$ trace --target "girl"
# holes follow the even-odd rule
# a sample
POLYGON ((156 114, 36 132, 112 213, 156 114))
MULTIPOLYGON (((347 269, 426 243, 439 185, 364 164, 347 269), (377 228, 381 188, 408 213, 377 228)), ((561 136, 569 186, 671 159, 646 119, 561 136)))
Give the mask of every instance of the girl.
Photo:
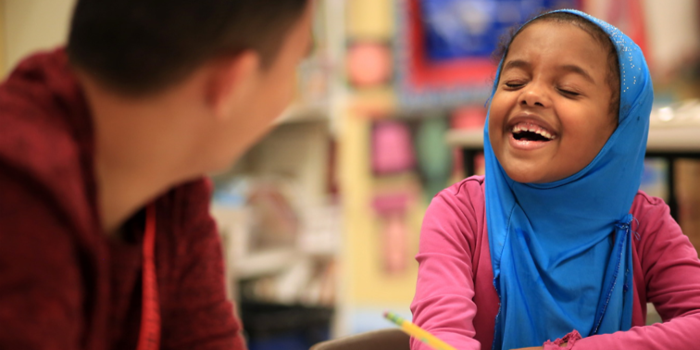
MULTIPOLYGON (((582 349, 696 349, 700 343, 700 260, 661 199, 639 192, 653 92, 648 70, 641 49, 615 27, 575 10, 558 10, 535 18, 519 29, 506 47, 495 81, 484 136, 486 177, 471 177, 441 192, 433 199, 424 220, 417 260, 420 264, 416 295, 411 306, 414 322, 459 349, 515 349, 524 347, 582 349), (652 301, 665 323, 645 327, 646 303, 652 301)), ((428 349, 419 342, 412 340, 412 349, 428 349)))

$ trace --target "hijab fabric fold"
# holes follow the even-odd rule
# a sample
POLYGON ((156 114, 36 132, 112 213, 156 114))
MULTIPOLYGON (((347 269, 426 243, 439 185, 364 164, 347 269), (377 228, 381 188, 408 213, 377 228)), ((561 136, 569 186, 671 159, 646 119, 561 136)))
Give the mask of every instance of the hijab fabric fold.
MULTIPOLYGON (((489 140, 488 119, 484 131, 484 145, 486 164, 485 193, 487 224, 495 287, 501 302, 496 322, 493 350, 542 345, 546 341, 562 337, 576 329, 583 337, 629 329, 631 325, 633 296, 632 289, 632 217, 629 212, 641 180, 653 95, 651 78, 642 52, 632 40, 612 25, 576 10, 556 10, 577 15, 599 26, 609 37, 616 48, 620 70, 620 105, 617 128, 593 161, 577 173, 562 180, 540 184, 515 182, 507 175, 495 156, 489 140)), ((500 63, 491 97, 496 90, 503 62, 500 63)))

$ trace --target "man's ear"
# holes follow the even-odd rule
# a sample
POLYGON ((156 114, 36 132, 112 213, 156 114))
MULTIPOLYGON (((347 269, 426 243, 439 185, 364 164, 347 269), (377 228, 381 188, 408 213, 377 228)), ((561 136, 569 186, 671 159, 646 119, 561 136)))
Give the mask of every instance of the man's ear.
POLYGON ((217 59, 212 65, 212 69, 208 80, 206 95, 206 99, 216 118, 221 119, 225 119, 229 118, 234 110, 248 99, 254 88, 257 82, 260 66, 260 62, 259 55, 250 49, 241 53, 217 59))

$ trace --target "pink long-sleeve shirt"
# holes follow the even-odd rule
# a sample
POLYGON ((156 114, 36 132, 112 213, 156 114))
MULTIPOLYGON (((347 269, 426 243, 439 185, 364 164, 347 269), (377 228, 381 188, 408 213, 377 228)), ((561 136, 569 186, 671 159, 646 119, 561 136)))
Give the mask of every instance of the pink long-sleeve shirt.
MULTIPOLYGON (((492 345, 499 299, 493 284, 493 274, 489 248, 484 197, 484 176, 475 176, 464 180, 440 192, 432 201, 426 213, 421 232, 419 252, 416 257, 419 267, 416 293, 411 307, 414 322, 460 350, 490 349, 492 345)), ((572 349, 700 349, 700 262, 696 251, 669 213, 668 207, 662 200, 639 191, 635 198, 630 212, 635 218, 633 246, 634 296, 632 327, 629 331, 587 337, 575 342, 572 349), (646 302, 653 303, 664 323, 645 326, 646 302)), ((410 348, 424 350, 431 349, 412 338, 410 348)))

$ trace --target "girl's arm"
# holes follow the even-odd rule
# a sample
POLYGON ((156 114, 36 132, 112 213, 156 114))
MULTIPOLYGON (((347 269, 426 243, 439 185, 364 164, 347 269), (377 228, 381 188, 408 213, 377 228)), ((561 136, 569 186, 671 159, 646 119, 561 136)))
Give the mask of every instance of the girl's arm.
MULTIPOLYGON (((440 193, 433 199, 424 217, 420 238, 419 252, 416 257, 419 267, 416 292, 411 308, 413 315, 413 322, 459 350, 481 349, 479 342, 474 339, 475 333, 473 322, 477 309, 473 301, 474 289, 472 270, 472 254, 477 225, 477 215, 469 199, 478 197, 467 196, 459 191, 467 191, 469 186, 481 191, 477 181, 467 180, 440 193)), ((427 346, 412 338, 411 349, 429 350, 427 346)))
POLYGON ((641 240, 638 251, 647 290, 648 301, 652 302, 665 323, 632 328, 628 331, 605 335, 599 335, 581 339, 574 345, 572 349, 673 349, 677 350, 688 349, 698 349, 700 345, 700 262, 696 251, 690 242, 670 215, 668 207, 661 199, 638 195, 637 200, 642 200, 641 210, 632 211, 640 223, 638 230, 641 240))

